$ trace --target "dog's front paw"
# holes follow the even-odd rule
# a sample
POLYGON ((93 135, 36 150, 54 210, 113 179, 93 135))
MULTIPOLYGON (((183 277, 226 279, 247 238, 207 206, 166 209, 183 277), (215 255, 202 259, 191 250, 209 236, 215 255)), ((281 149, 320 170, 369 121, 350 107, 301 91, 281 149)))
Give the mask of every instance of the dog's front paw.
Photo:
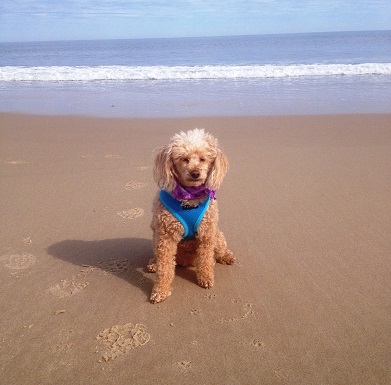
POLYGON ((172 294, 170 293, 172 292, 165 292, 157 290, 154 290, 151 295, 150 298, 151 303, 155 304, 163 301, 172 294))
POLYGON ((206 279, 198 278, 198 282, 199 286, 200 286, 207 289, 212 288, 214 284, 214 279, 212 278, 206 279))

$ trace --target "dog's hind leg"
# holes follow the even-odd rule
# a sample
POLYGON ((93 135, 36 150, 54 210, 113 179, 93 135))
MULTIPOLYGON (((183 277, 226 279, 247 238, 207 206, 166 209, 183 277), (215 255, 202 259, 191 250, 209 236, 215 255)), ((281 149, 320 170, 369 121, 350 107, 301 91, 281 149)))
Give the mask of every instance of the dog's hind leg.
POLYGON ((148 264, 147 267, 148 272, 153 273, 155 273, 157 269, 156 264, 157 266, 156 261, 156 260, 157 259, 153 258, 151 259, 150 259, 148 264))
POLYGON ((216 243, 214 251, 215 253, 215 258, 217 262, 223 264, 227 264, 229 265, 234 263, 235 262, 235 258, 232 252, 228 249, 224 234, 219 230, 217 230, 216 239, 216 243))

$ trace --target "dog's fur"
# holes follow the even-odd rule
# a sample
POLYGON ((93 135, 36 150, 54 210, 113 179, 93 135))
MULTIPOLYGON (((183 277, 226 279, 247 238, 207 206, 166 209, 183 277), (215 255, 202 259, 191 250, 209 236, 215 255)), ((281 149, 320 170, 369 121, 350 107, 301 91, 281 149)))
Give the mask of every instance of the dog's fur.
MULTIPOLYGON (((184 229, 182 225, 161 203, 158 194, 154 201, 151 227, 153 231, 154 257, 149 263, 148 270, 156 273, 156 281, 150 299, 152 303, 157 303, 166 299, 171 293, 171 287, 174 277, 176 264, 183 266, 194 265, 196 269, 198 284, 205 288, 211 288, 214 283, 214 267, 215 261, 224 264, 231 264, 235 261, 232 252, 228 249, 224 235, 217 227, 218 217, 218 208, 216 200, 211 199, 209 206, 199 226, 195 239, 189 240, 182 240, 184 229)), ((182 132, 173 136, 170 143, 160 148, 155 155, 154 178, 160 188, 170 193, 174 190, 177 180, 183 187, 195 187, 203 185, 212 190, 218 189, 228 169, 228 162, 225 156, 219 148, 217 140, 211 135, 200 129, 195 129, 186 133, 182 132)), ((190 205, 195 205, 199 202, 187 201, 183 203, 190 205)))

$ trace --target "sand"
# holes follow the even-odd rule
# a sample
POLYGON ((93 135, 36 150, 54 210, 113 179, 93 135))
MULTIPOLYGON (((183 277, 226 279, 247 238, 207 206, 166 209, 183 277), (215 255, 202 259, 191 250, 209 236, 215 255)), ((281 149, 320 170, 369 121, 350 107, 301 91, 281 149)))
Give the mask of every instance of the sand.
POLYGON ((0 250, 0 384, 54 384, 208 384, 221 385, 252 384, 391 384, 391 295, 391 115, 359 115, 159 119, 103 119, 80 117, 51 117, 0 114, 1 227, 0 250), (216 135, 230 162, 230 170, 217 196, 220 207, 220 226, 239 262, 232 266, 216 265, 215 287, 209 291, 198 287, 193 269, 177 269, 172 296, 161 304, 151 305, 148 300, 155 277, 145 269, 151 254, 151 202, 157 189, 152 179, 152 150, 167 142, 173 133, 201 126, 216 135))

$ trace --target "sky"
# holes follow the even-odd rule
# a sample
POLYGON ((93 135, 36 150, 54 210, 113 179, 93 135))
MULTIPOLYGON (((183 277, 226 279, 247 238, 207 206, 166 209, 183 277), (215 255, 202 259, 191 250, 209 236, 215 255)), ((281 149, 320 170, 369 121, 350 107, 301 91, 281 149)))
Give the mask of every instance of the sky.
POLYGON ((10 0, 0 0, 0 42, 27 41, 105 39, 169 37, 212 36, 287 33, 370 30, 391 30, 391 0, 250 0, 246 1, 236 0, 211 1, 203 0, 159 0, 155 1, 143 0, 10 0))

